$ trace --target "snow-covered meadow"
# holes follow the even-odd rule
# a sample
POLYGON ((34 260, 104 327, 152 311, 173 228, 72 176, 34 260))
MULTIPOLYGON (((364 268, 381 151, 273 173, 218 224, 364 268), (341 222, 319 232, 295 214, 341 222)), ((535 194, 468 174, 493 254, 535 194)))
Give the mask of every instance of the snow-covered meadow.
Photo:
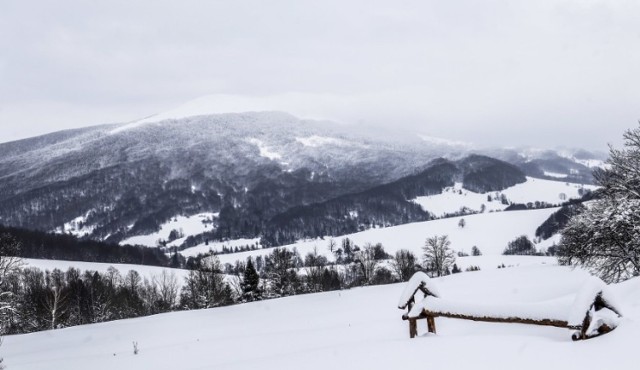
POLYGON ((190 216, 177 216, 162 225, 157 232, 146 235, 135 236, 124 240, 120 243, 123 245, 127 244, 148 246, 149 247, 157 247, 159 240, 168 240, 171 233, 174 230, 180 233, 180 237, 167 244, 168 246, 180 245, 188 236, 200 234, 211 230, 211 223, 218 217, 218 213, 203 213, 190 216))
MULTIPOLYGON (((535 229, 559 208, 546 209, 487 213, 408 224, 385 228, 372 229, 361 232, 333 238, 339 246, 343 238, 348 238, 361 246, 367 243, 382 243, 387 253, 393 254, 399 249, 408 249, 419 255, 427 237, 438 235, 448 235, 451 241, 451 248, 456 251, 470 253, 473 246, 477 246, 485 256, 494 256, 490 259, 481 259, 476 262, 481 264, 489 263, 493 266, 503 263, 507 265, 511 262, 509 256, 502 256, 502 253, 509 242, 522 235, 527 235, 532 241, 535 237, 535 229), (463 229, 458 225, 461 218, 465 218, 466 224, 463 229)), ((331 254, 327 247, 330 238, 301 241, 283 247, 291 249, 295 248, 303 255, 316 248, 319 254, 332 258, 331 254)), ((184 256, 191 256, 221 249, 223 245, 231 246, 236 245, 251 244, 258 241, 248 239, 238 243, 234 241, 204 245, 189 248, 181 252, 184 256)), ((243 261, 250 256, 254 257, 271 253, 272 249, 259 249, 251 251, 228 254, 222 254, 218 256, 222 263, 233 263, 238 260, 243 261)), ((536 247, 540 249, 546 249, 558 241, 555 237, 538 243, 536 247)), ((461 259, 475 265, 476 263, 469 260, 461 259)), ((546 262, 545 258, 534 261, 546 262)))
POLYGON ((503 210, 508 206, 500 202, 503 194, 510 203, 527 204, 527 203, 544 202, 550 204, 560 204, 570 199, 578 199, 582 196, 580 193, 581 189, 594 191, 597 186, 570 183, 527 177, 527 181, 497 192, 477 193, 464 189, 461 183, 456 183, 453 187, 445 188, 441 194, 418 197, 413 200, 424 209, 439 217, 449 213, 454 213, 465 207, 479 212, 484 204, 486 212, 503 210))
MULTIPOLYGON (((610 368, 631 369, 637 365, 636 345, 640 319, 640 282, 637 278, 611 287, 621 303, 624 315, 620 326, 610 334, 580 342, 571 342, 569 330, 516 324, 479 323, 460 320, 436 318, 438 335, 426 334, 425 322, 419 322, 419 338, 409 339, 407 322, 400 319, 403 312, 395 307, 404 284, 370 287, 291 297, 213 309, 163 314, 155 316, 6 337, 1 352, 9 370, 61 369, 257 369, 340 369, 350 367, 369 369, 433 368, 442 369, 484 368, 505 369, 585 369, 610 368), (133 341, 139 343, 139 355, 133 354, 133 341)), ((437 279, 442 294, 453 299, 502 303, 532 303, 576 292, 588 277, 585 272, 557 266, 530 266, 462 273, 437 279)))

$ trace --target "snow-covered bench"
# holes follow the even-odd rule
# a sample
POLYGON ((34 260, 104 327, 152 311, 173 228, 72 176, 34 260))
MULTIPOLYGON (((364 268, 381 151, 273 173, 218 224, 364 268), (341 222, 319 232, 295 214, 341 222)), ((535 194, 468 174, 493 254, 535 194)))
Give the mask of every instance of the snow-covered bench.
POLYGON ((402 316, 403 320, 409 320, 410 338, 417 336, 417 319, 426 319, 429 333, 436 333, 435 317, 444 317, 489 322, 531 324, 557 327, 575 330, 572 339, 577 340, 587 339, 610 332, 617 326, 621 313, 606 284, 596 277, 591 277, 575 295, 570 295, 547 301, 535 303, 492 304, 451 300, 443 298, 435 281, 422 272, 417 272, 408 282, 400 298, 398 305, 399 309, 408 309, 407 313, 402 316), (419 291, 422 297, 416 302, 419 291))

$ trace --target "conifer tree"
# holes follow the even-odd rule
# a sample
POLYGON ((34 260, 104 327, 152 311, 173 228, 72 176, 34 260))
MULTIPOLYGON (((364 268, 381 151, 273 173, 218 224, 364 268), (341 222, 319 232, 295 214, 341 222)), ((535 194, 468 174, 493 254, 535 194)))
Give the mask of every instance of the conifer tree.
POLYGON ((245 268, 243 280, 241 285, 242 291, 242 299, 249 302, 262 299, 261 289, 259 288, 260 278, 255 268, 251 258, 249 257, 245 268))

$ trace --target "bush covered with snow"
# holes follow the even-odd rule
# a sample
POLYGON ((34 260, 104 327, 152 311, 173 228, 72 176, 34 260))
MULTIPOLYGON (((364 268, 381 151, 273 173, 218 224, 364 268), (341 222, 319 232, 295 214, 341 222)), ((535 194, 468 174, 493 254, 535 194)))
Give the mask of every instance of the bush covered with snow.
POLYGON ((563 231, 561 247, 559 251, 560 262, 564 264, 576 264, 587 268, 608 282, 616 282, 640 275, 640 215, 637 211, 640 204, 640 127, 624 133, 625 149, 617 150, 612 148, 610 152, 609 169, 594 172, 598 184, 602 186, 602 197, 593 202, 580 214, 573 217, 563 231))

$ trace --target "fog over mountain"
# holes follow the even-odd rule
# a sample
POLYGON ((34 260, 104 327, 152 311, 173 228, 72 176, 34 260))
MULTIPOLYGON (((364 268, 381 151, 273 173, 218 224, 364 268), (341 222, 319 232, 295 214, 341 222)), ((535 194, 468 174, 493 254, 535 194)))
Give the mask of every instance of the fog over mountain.
POLYGON ((316 4, 282 1, 213 2, 190 0, 180 2, 115 0, 104 4, 77 1, 41 2, 37 6, 21 1, 3 1, 0 5, 0 48, 11 51, 0 56, 0 142, 94 124, 131 122, 205 96, 212 97, 217 113, 274 110, 285 111, 302 118, 332 120, 363 127, 401 127, 433 136, 488 145, 551 146, 569 145, 602 150, 609 143, 620 145, 620 134, 640 118, 640 74, 636 73, 640 60, 638 43, 640 3, 633 1, 469 1, 326 1, 316 4))

